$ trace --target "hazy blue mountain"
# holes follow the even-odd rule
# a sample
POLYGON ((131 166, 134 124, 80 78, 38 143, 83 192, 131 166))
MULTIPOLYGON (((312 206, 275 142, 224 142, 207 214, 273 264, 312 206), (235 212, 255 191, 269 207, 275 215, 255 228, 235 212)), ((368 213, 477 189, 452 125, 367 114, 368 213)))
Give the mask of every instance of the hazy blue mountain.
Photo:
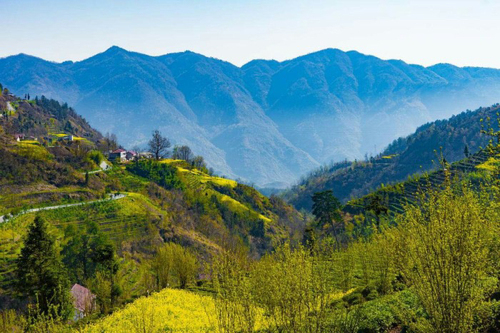
POLYGON ((43 95, 64 101, 75 107, 91 124, 102 132, 113 131, 126 146, 145 145, 152 130, 158 128, 176 143, 190 145, 196 153, 205 156, 210 166, 222 174, 266 187, 283 187, 296 181, 301 175, 323 163, 337 160, 361 158, 366 153, 377 153, 395 138, 411 133, 423 123, 452 115, 463 109, 492 104, 500 100, 500 70, 483 68, 461 68, 446 64, 425 67, 407 64, 398 60, 384 60, 352 51, 346 52, 334 49, 327 49, 283 62, 256 59, 241 67, 191 52, 185 52, 153 57, 113 47, 104 52, 79 62, 54 63, 22 54, 0 59, 0 82, 12 89, 17 94, 43 95))

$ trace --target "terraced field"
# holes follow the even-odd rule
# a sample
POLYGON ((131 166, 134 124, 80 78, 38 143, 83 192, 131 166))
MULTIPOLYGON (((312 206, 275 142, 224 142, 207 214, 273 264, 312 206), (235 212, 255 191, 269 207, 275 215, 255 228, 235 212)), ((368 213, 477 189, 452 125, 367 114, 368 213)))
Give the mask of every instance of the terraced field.
POLYGON ((177 167, 178 171, 187 179, 187 182, 190 187, 199 187, 203 184, 209 183, 210 182, 217 185, 224 186, 235 187, 237 186, 237 182, 233 180, 215 176, 208 175, 197 169, 187 169, 182 166, 186 162, 182 160, 167 159, 163 159, 162 163, 170 164, 177 167))
POLYGON ((134 194, 120 200, 96 202, 88 205, 74 206, 25 214, 14 218, 10 221, 0 225, 0 289, 5 289, 12 278, 12 274, 15 267, 15 260, 20 252, 23 237, 29 224, 33 221, 36 213, 50 221, 53 227, 52 232, 58 240, 63 241, 63 232, 65 228, 72 225, 79 229, 89 222, 96 222, 102 231, 108 235, 118 246, 123 241, 129 241, 143 237, 148 233, 147 222, 158 218, 162 213, 156 210, 140 194, 134 194))
POLYGON ((19 155, 27 157, 38 160, 45 160, 51 157, 51 155, 45 147, 41 146, 39 142, 34 140, 30 141, 29 140, 18 142, 14 149, 19 155))
POLYGON ((461 179, 467 175, 482 170, 488 170, 488 166, 492 163, 499 162, 494 158, 499 153, 495 151, 489 152, 486 150, 482 150, 468 158, 462 160, 451 164, 448 168, 435 171, 428 174, 418 176, 399 184, 389 186, 382 188, 367 196, 349 202, 346 206, 346 211, 353 213, 357 213, 366 206, 373 195, 380 195, 385 201, 390 213, 403 213, 405 204, 412 204, 416 202, 418 194, 421 190, 429 188, 439 188, 444 182, 447 176, 451 179, 461 179))
MULTIPOLYGON (((243 212, 249 212, 252 210, 240 202, 227 195, 218 192, 212 189, 207 185, 213 184, 219 186, 234 188, 239 184, 236 181, 229 179, 209 175, 197 169, 192 169, 190 170, 180 166, 185 161, 178 160, 166 159, 161 162, 174 165, 176 166, 182 178, 189 188, 194 189, 198 191, 205 192, 205 194, 209 196, 214 195, 222 202, 230 206, 233 210, 243 212)), ((258 214, 259 218, 268 223, 270 223, 271 219, 261 214, 258 214)))

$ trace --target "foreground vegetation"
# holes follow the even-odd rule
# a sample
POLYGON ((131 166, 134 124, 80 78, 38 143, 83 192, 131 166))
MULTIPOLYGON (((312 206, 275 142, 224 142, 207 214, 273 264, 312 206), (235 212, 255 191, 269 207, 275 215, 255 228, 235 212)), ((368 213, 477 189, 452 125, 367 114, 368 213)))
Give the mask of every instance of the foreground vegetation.
MULTIPOLYGON (((419 206, 407 206, 404 214, 396 216, 397 226, 381 230, 365 238, 354 239, 347 244, 340 244, 336 238, 321 235, 304 245, 291 246, 288 242, 258 260, 252 260, 245 252, 223 251, 215 256, 209 268, 211 278, 204 288, 206 295, 201 295, 203 289, 195 289, 191 292, 168 289, 138 300, 108 317, 86 326, 79 326, 86 332, 130 330, 134 332, 187 331, 208 331, 231 332, 243 331, 288 332, 382 332, 391 330, 413 332, 495 332, 499 328, 500 308, 498 299, 499 287, 500 224, 498 218, 500 193, 492 183, 478 194, 468 183, 454 183, 450 181, 443 190, 430 190, 422 193, 419 206)), ((167 244, 159 267, 170 267, 178 256, 167 244)))
POLYGON ((215 332, 214 302, 212 298, 208 296, 201 296, 191 292, 182 290, 165 289, 146 297, 140 298, 133 303, 103 319, 82 329, 83 332, 122 332, 126 331, 133 332, 215 332))
POLYGON ((108 317, 81 329, 92 332, 105 331, 159 332, 163 331, 222 332, 378 332, 395 331, 418 332, 496 332, 500 322, 499 284, 500 224, 498 219, 500 194, 492 183, 478 194, 468 183, 454 183, 450 181, 443 190, 422 192, 419 206, 407 206, 404 214, 396 216, 397 226, 382 230, 366 238, 353 240, 348 244, 339 244, 337 239, 323 236, 304 245, 292 246, 287 243, 256 261, 251 259, 243 252, 221 251, 210 264, 211 282, 206 285, 210 293, 202 295, 199 288, 191 292, 168 289, 141 299, 108 317))

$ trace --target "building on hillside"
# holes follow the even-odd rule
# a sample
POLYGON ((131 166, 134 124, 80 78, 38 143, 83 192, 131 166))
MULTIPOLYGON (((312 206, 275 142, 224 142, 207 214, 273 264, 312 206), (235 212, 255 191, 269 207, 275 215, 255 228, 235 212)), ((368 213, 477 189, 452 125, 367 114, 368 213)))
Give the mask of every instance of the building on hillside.
POLYGON ((15 134, 14 136, 15 140, 19 142, 22 141, 27 140, 34 141, 38 141, 38 138, 33 136, 27 136, 24 134, 15 134))
POLYGON ((137 154, 140 159, 144 158, 148 159, 152 159, 154 157, 152 153, 148 152, 141 152, 137 154))
POLYGON ((121 162, 127 161, 126 160, 127 151, 124 149, 118 149, 109 153, 109 157, 107 158, 111 161, 115 161, 117 160, 121 162))
POLYGON ((127 151, 126 154, 126 159, 128 160, 132 160, 139 156, 138 155, 136 152, 132 151, 127 151))
POLYGON ((130 161, 138 159, 149 159, 153 158, 153 154, 152 154, 148 152, 144 152, 128 151, 122 148, 112 151, 109 152, 108 159, 111 161, 118 161, 123 162, 130 161))
POLYGON ((70 292, 73 298, 73 302, 75 311, 74 315, 73 320, 77 321, 77 320, 81 319, 95 310, 96 304, 96 295, 92 294, 90 290, 78 284, 74 284, 70 292))
POLYGON ((61 137, 57 140, 60 141, 66 141, 70 142, 74 141, 74 136, 70 134, 63 137, 61 137))
POLYGON ((109 169, 111 169, 111 167, 106 161, 102 161, 99 165, 100 168, 105 171, 109 169))

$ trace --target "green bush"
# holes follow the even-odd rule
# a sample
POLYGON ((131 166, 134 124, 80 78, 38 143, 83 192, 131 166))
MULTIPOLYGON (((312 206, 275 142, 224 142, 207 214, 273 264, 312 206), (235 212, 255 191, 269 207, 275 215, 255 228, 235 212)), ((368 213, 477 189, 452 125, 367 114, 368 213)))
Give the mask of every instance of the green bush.
POLYGON ((343 296, 342 300, 348 304, 350 306, 360 304, 364 301, 362 293, 361 294, 362 290, 359 288, 357 288, 357 289, 350 293, 344 296, 343 296))
POLYGON ((100 151, 95 150, 91 150, 87 155, 88 159, 92 161, 93 161, 98 167, 103 160, 104 160, 104 156, 103 155, 100 151))
POLYGON ((150 180, 167 189, 173 189, 175 188, 180 189, 184 187, 177 174, 177 168, 168 164, 164 163, 160 163, 156 161, 150 160, 144 161, 138 161, 127 165, 127 170, 137 175, 145 178, 150 180))
POLYGON ((381 299, 368 302, 361 305, 358 313, 359 317, 359 332, 384 332, 390 328, 396 325, 396 319, 394 315, 393 311, 386 298, 381 299))

